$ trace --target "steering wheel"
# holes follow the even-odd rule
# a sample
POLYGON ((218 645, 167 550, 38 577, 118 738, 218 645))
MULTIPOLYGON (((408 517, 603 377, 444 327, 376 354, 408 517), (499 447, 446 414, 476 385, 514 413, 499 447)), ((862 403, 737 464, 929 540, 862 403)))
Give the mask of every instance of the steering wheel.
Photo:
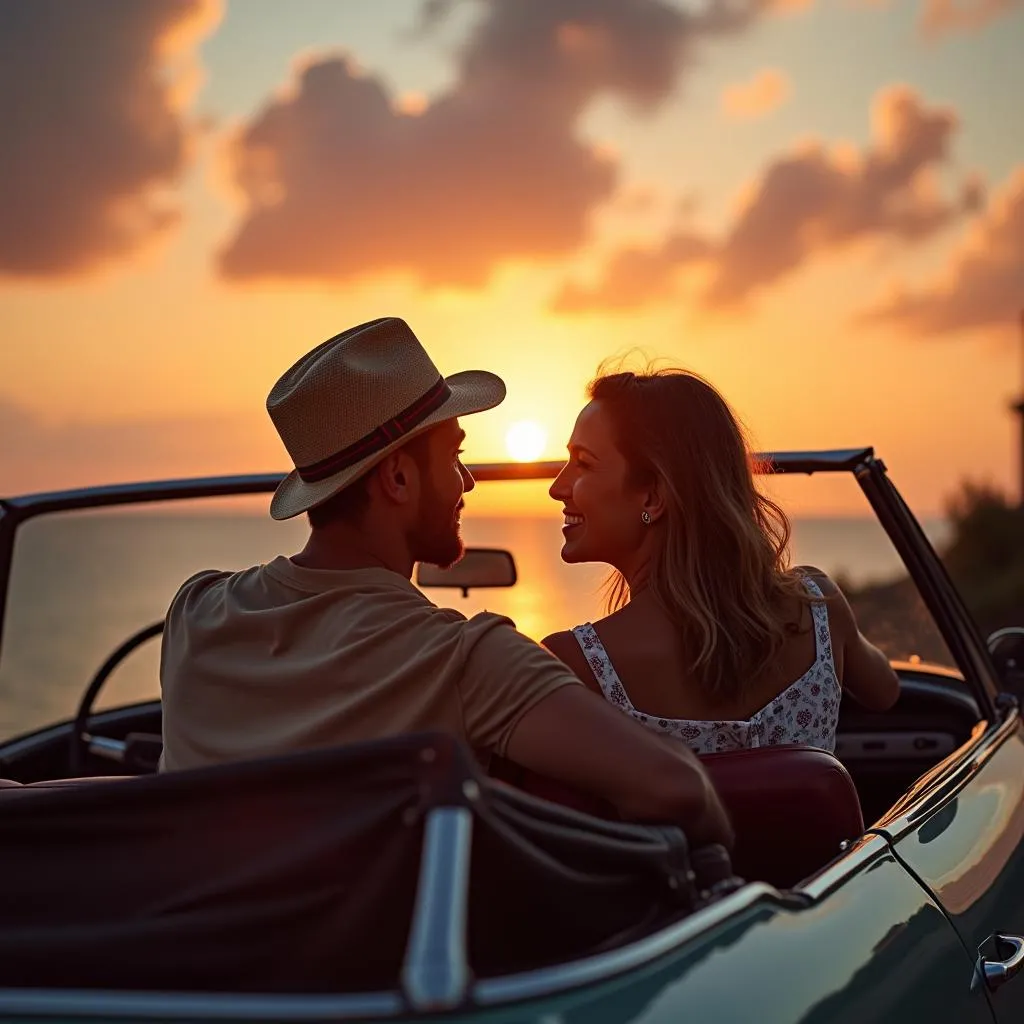
MULTIPOLYGON (((123 643, 104 661, 91 680, 79 704, 74 721, 70 741, 69 761, 71 776, 80 777, 85 769, 85 756, 88 751, 90 739, 87 729, 94 702, 101 688, 117 666, 133 651, 146 641, 161 634, 164 628, 164 621, 160 620, 136 632, 123 643)), ((116 744, 121 741, 109 741, 116 744)))

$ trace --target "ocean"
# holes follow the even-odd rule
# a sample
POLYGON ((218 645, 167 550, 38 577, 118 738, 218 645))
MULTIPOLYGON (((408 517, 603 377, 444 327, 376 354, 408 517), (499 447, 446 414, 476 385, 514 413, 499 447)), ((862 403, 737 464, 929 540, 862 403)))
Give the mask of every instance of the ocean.
MULTIPOLYGON (((51 515, 22 525, 16 545, 0 665, 0 738, 71 716, 92 675, 115 648, 136 631, 161 619, 179 583, 201 568, 240 568, 300 549, 307 529, 303 520, 277 524, 260 512, 116 512, 51 515)), ((519 581, 513 588, 473 592, 464 599, 458 590, 427 590, 434 602, 449 605, 469 615, 484 609, 509 615, 523 632, 537 639, 602 614, 601 583, 607 571, 597 565, 565 566, 559 559, 561 520, 559 516, 474 516, 466 513, 462 531, 468 544, 509 547, 517 562, 519 581)), ((902 571, 899 559, 878 523, 869 517, 795 518, 792 551, 794 564, 813 564, 857 584, 889 578, 902 571)), ((152 640, 132 654, 107 683, 96 707, 111 706, 157 696, 159 640, 152 640)), ((948 524, 939 518, 922 523, 936 544, 948 536, 948 524)))

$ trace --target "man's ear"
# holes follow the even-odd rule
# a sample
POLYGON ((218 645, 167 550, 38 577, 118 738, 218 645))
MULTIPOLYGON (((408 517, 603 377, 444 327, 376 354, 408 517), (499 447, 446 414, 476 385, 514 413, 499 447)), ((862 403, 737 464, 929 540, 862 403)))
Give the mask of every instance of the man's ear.
POLYGON ((400 449, 386 456, 374 469, 377 485, 385 498, 395 504, 404 505, 414 500, 419 488, 419 471, 414 459, 406 452, 400 449))

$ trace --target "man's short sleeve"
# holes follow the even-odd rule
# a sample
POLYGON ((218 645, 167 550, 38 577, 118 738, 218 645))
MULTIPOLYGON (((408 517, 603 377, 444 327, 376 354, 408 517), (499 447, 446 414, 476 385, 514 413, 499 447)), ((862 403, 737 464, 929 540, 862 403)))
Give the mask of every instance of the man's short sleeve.
POLYGON ((491 750, 504 756, 508 740, 522 716, 543 699, 565 685, 583 685, 564 664, 536 642, 517 631, 511 619, 485 611, 468 620, 465 626, 468 649, 460 685, 465 729, 473 748, 491 750))

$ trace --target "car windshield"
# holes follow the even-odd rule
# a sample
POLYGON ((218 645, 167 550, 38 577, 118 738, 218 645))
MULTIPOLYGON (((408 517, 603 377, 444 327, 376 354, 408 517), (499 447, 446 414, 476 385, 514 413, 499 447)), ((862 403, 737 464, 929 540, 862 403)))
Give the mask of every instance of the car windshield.
MULTIPOLYGON (((304 518, 282 523, 269 520, 267 495, 175 502, 46 515, 25 522, 17 532, 0 666, 0 739, 71 717, 92 676, 111 653, 137 631, 161 619, 178 585, 203 568, 236 569, 299 550, 308 531, 304 518)), ((950 656, 894 549, 850 472, 772 477, 763 485, 792 517, 792 563, 816 565, 836 578, 847 592, 865 634, 896 660, 923 660, 953 667, 950 656)), ((521 631, 537 639, 603 614, 606 567, 594 564, 569 566, 560 561, 562 509, 546 496, 548 481, 482 481, 467 499, 462 531, 468 545, 507 548, 516 560, 519 581, 511 588, 472 591, 464 598, 458 590, 427 589, 429 598, 469 615, 484 609, 509 615, 521 631)), ((158 697, 159 641, 153 639, 131 654, 111 677, 96 702, 97 709, 158 697)), ((921 524, 940 550, 950 532, 944 520, 924 518, 921 524)))

